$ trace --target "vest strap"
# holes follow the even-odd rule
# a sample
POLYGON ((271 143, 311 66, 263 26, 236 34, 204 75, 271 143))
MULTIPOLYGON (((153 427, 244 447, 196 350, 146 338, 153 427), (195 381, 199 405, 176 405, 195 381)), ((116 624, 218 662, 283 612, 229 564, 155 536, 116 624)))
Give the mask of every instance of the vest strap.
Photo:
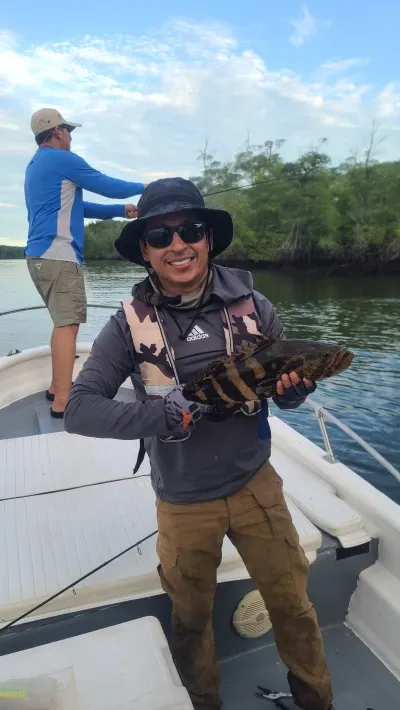
POLYGON ((139 450, 136 463, 134 468, 133 471, 133 475, 135 475, 139 469, 143 462, 146 453, 144 443, 144 439, 140 439, 139 450))

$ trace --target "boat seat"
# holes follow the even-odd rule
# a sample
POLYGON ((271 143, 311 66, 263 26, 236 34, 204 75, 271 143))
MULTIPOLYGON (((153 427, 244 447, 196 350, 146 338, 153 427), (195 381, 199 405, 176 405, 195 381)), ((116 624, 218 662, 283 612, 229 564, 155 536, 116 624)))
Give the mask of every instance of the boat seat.
POLYGON ((283 480, 284 492, 303 513, 309 521, 332 536, 337 538, 344 548, 354 547, 371 541, 371 538, 364 526, 363 520, 357 511, 337 496, 334 488, 328 483, 311 471, 303 464, 280 448, 273 447, 271 458, 271 463, 283 480))
MULTIPOLYGON (((0 619, 9 621, 155 530, 157 526, 154 494, 149 477, 142 475, 150 470, 147 456, 138 477, 132 477, 132 462, 136 459, 137 442, 97 440, 70 435, 62 433, 0 441, 0 538, 3 552, 0 570, 0 619), (71 486, 104 481, 125 475, 130 479, 78 489, 15 499, 9 496, 60 490, 71 486)), ((142 597, 162 592, 157 572, 156 535, 139 546, 41 609, 36 618, 63 611, 99 605, 121 599, 142 597)), ((321 534, 289 498, 288 504, 303 547, 310 561, 314 561, 321 542, 321 534)), ((218 573, 218 582, 248 578, 248 573, 232 543, 226 538, 223 545, 223 557, 218 573)))
MULTIPOLYGON (((58 688, 55 708, 67 710, 133 710, 191 710, 193 706, 175 668, 165 635, 157 618, 147 616, 106 628, 93 631, 18 652, 2 656, 0 670, 0 683, 9 681, 14 678, 55 678, 58 688)), ((13 704, 12 700, 8 707, 12 710, 13 704)))

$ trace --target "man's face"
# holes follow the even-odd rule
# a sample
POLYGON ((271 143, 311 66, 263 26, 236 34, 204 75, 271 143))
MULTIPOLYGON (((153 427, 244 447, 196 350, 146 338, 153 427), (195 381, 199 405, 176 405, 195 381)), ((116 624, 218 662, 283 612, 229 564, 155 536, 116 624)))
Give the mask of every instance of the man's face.
MULTIPOLYGON (((167 246, 162 248, 156 248, 149 245, 146 241, 140 242, 141 251, 144 259, 149 262, 159 278, 162 285, 168 293, 176 295, 193 291, 199 286, 206 277, 208 269, 208 258, 209 250, 207 237, 204 235, 200 242, 192 243, 185 243, 180 237, 178 233, 174 232, 171 243, 167 246)), ((205 220, 194 212, 186 211, 148 219, 146 225, 146 231, 162 227, 175 227, 200 223, 205 220)))
POLYGON ((72 139, 70 131, 66 128, 61 126, 57 126, 55 130, 56 130, 57 137, 59 141, 59 145, 61 150, 69 151, 71 147, 71 141, 72 139))

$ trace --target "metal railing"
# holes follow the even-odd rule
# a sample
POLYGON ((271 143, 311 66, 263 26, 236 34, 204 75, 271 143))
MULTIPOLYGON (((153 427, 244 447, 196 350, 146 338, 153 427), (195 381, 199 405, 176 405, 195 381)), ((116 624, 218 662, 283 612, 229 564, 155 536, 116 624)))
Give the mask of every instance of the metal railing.
POLYGON ((334 455, 327 431, 325 420, 329 421, 334 424, 364 449, 400 482, 400 472, 378 452, 360 436, 344 423, 320 404, 315 401, 306 400, 305 404, 313 409, 318 421, 321 430, 328 461, 333 464, 337 461, 334 455))
MULTIPOLYGON (((321 431, 328 461, 333 464, 337 462, 333 452, 326 426, 326 420, 334 424, 358 444, 366 451, 387 470, 400 482, 400 472, 378 452, 360 436, 320 404, 318 402, 306 399, 305 404, 313 409, 319 424, 321 431)), ((21 308, 0 312, 0 316, 8 315, 20 312, 41 309, 46 309, 45 305, 21 308)), ((87 307, 96 308, 118 308, 118 305, 98 304, 87 304, 87 307)))

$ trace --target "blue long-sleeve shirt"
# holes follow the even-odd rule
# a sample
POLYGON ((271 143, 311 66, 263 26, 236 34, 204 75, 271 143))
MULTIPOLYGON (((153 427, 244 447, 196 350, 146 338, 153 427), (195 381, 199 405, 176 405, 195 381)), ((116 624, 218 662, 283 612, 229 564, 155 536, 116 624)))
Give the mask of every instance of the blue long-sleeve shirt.
POLYGON ((94 169, 83 159, 73 152, 45 146, 38 149, 26 169, 24 187, 29 226, 27 245, 25 251, 25 256, 70 261, 82 264, 83 260, 84 228, 84 218, 110 219, 125 216, 125 204, 109 205, 83 202, 82 189, 110 198, 119 199, 127 198, 143 193, 144 183, 134 183, 112 178, 94 169))

